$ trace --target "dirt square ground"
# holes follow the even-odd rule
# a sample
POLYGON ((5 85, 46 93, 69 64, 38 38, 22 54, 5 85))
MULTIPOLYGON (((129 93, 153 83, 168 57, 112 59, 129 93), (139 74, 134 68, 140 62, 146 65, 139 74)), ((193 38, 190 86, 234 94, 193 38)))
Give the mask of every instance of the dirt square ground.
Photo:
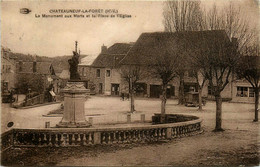
MULTIPOLYGON (((230 103, 227 102, 223 103, 223 123, 224 132, 212 132, 215 125, 215 102, 208 102, 203 111, 199 111, 194 107, 188 107, 177 105, 177 100, 168 100, 166 113, 174 113, 192 115, 198 116, 203 119, 202 127, 204 131, 203 133, 195 136, 185 137, 176 139, 166 142, 141 144, 100 146, 73 148, 62 148, 58 149, 48 148, 20 150, 15 148, 13 151, 13 158, 8 161, 3 163, 3 165, 44 165, 73 166, 142 166, 146 165, 159 166, 171 165, 178 166, 182 165, 187 166, 196 166, 200 165, 207 166, 211 165, 218 166, 236 166, 240 165, 255 166, 259 166, 259 149, 260 145, 259 134, 259 124, 252 121, 254 117, 254 104, 230 103), (23 154, 16 154, 18 152, 23 154)), ((95 126, 100 126, 114 122, 122 122, 126 121, 126 114, 129 109, 130 101, 121 101, 120 98, 91 96, 85 103, 86 118, 93 117, 95 126)), ((60 107, 58 103, 53 105, 21 110, 11 109, 3 105, 2 112, 2 127, 5 127, 5 123, 14 119, 15 126, 22 128, 42 128, 45 121, 50 121, 53 126, 61 120, 60 116, 52 117, 47 117, 43 116, 52 110, 60 107)), ((141 114, 145 114, 147 120, 151 120, 152 114, 160 112, 160 99, 136 99, 136 112, 132 114, 132 120, 139 120, 141 114)))

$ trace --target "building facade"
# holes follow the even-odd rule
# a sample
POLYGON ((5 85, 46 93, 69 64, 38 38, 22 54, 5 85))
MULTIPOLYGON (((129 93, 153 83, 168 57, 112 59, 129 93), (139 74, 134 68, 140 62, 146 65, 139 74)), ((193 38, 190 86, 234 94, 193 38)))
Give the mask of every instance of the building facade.
MULTIPOLYGON (((81 77, 87 84, 89 89, 91 86, 94 93, 97 94, 101 94, 114 96, 118 96, 122 93, 128 93, 129 83, 124 78, 122 69, 126 68, 129 66, 139 66, 142 71, 148 72, 152 69, 148 69, 147 63, 150 57, 157 56, 159 52, 155 50, 156 46, 167 41, 175 41, 178 37, 175 33, 157 32, 155 33, 143 33, 135 43, 125 44, 127 43, 116 43, 108 48, 102 45, 101 52, 91 65, 85 65, 83 64, 79 66, 79 70, 81 77)), ((234 75, 230 75, 229 82, 221 93, 223 100, 238 102, 254 102, 254 97, 252 88, 248 82, 239 80, 235 81, 234 75)), ((137 97, 142 97, 159 98, 161 95, 161 80, 146 73, 137 81, 135 93, 137 97)), ((189 34, 182 36, 181 40, 183 39, 189 40, 189 38, 194 38, 196 40, 203 40, 201 39, 197 39, 196 33, 204 33, 205 40, 212 43, 211 38, 215 35, 223 38, 227 38, 225 31, 207 31, 205 32, 189 32, 189 34)), ((191 91, 197 92, 198 88, 196 80, 187 67, 186 71, 184 74, 184 93, 191 91)), ((176 77, 167 85, 167 98, 177 98, 179 95, 179 89, 180 81, 178 77, 176 77)), ((202 96, 205 98, 214 100, 215 99, 213 91, 207 81, 202 90, 202 96)), ((180 45, 184 43, 183 41, 177 41, 180 45)), ((233 42, 228 39, 231 43, 233 42)), ((176 49, 178 49, 177 45, 176 49)))
POLYGON ((237 80, 233 82, 232 93, 232 101, 235 102, 241 102, 245 103, 249 102, 250 103, 254 103, 255 101, 255 96, 254 91, 252 86, 248 81, 244 80, 237 80))
POLYGON ((96 94, 101 94, 105 95, 118 96, 120 95, 123 88, 122 86, 121 79, 120 66, 119 62, 125 57, 127 53, 133 45, 133 43, 115 43, 115 44, 108 48, 107 47, 103 45, 101 48, 101 52, 94 61, 91 65, 81 64, 79 66, 79 73, 83 82, 85 82, 86 87, 96 94))
POLYGON ((22 80, 26 79, 35 90, 33 91, 38 91, 41 93, 49 88, 51 84, 53 86, 53 90, 57 95, 60 91, 60 79, 57 75, 56 77, 54 69, 50 62, 39 62, 35 61, 31 62, 26 62, 20 61, 16 63, 16 66, 17 80, 22 80), (37 85, 35 84, 41 84, 42 86, 37 89, 37 85))
MULTIPOLYGON (((205 40, 205 42, 210 43, 214 46, 215 45, 211 38, 218 38, 227 40, 232 43, 228 38, 224 31, 191 31, 189 32, 183 32, 173 33, 165 32, 145 33, 141 34, 135 44, 127 54, 122 60, 120 64, 127 66, 128 65, 137 65, 147 69, 145 70, 148 71, 154 70, 153 69, 151 64, 157 65, 155 61, 160 55, 162 56, 166 53, 175 53, 182 54, 186 48, 188 50, 197 49, 194 47, 204 47, 202 46, 192 46, 199 40, 205 40), (195 41, 194 43, 186 44, 191 41, 195 41)), ((147 97, 160 97, 161 91, 161 85, 162 83, 160 79, 153 77, 149 77, 142 81, 142 82, 146 91, 147 97)), ((183 65, 186 70, 184 77, 184 93, 191 91, 198 91, 197 83, 195 79, 189 71, 189 66, 183 65)), ((167 97, 178 97, 179 91, 180 79, 176 76, 169 84, 167 88, 167 97)), ((214 99, 213 92, 206 82, 202 90, 202 96, 210 99, 214 99)), ((231 94, 232 87, 232 82, 226 86, 221 95, 222 95, 223 99, 232 99, 232 92, 231 94)), ((190 53, 192 54, 192 50, 190 53)))
POLYGON ((16 71, 15 60, 10 58, 9 54, 11 53, 7 50, 3 48, 1 50, 1 63, 2 67, 1 72, 1 88, 2 92, 7 92, 15 88, 16 80, 16 71))

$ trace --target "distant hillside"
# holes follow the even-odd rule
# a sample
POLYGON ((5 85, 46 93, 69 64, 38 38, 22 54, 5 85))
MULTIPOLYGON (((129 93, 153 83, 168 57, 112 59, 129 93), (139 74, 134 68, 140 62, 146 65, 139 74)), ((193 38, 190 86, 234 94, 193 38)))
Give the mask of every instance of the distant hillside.
MULTIPOLYGON (((36 55, 32 55, 28 54, 28 55, 20 53, 13 53, 10 49, 2 47, 2 51, 3 51, 10 57, 8 58, 14 59, 18 62, 19 61, 24 61, 28 62, 29 61, 33 61, 36 59, 37 62, 52 62, 53 68, 54 66, 55 73, 57 74, 62 72, 62 70, 68 70, 69 68, 68 60, 72 57, 72 55, 58 56, 52 57, 40 56, 36 55)), ((87 57, 89 55, 80 55, 80 59, 87 57)))

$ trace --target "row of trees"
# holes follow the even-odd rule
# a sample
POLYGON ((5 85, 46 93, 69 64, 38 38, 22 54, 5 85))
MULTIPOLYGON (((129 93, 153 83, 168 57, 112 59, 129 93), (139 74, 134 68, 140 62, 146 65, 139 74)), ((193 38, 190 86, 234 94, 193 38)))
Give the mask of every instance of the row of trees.
MULTIPOLYGON (((206 40, 196 41, 196 42, 189 38, 181 46, 178 42, 178 50, 173 48, 161 49, 167 45, 176 46, 174 43, 165 43, 157 48, 164 52, 157 55, 150 63, 152 67, 149 74, 162 80, 162 96, 161 109, 162 119, 165 114, 166 94, 167 85, 175 78, 178 77, 180 82, 179 93, 179 104, 183 104, 184 100, 184 74, 188 66, 193 72, 198 85, 199 99, 199 109, 202 110, 202 89, 207 81, 214 93, 216 104, 216 122, 215 131, 222 131, 222 100, 221 93, 224 89, 235 77, 240 79, 245 78, 252 86, 255 92, 255 117, 254 121, 258 121, 259 86, 259 64, 258 53, 259 47, 255 27, 249 24, 248 19, 244 17, 239 6, 231 3, 222 9, 218 9, 215 4, 210 10, 201 9, 200 1, 166 1, 164 5, 164 24, 166 32, 176 32, 191 31, 220 30, 227 34, 228 38, 222 38, 223 36, 216 34, 212 36, 211 41, 206 40), (252 59, 253 56, 257 58, 252 59)), ((141 68, 137 66, 132 66, 130 71, 124 72, 123 76, 129 84, 129 90, 131 98, 131 111, 134 111, 134 107, 133 96, 136 82, 140 79, 141 68)), ((200 39, 203 39, 203 33, 198 33, 200 39)), ((180 39, 186 39, 182 35, 180 39)))
MULTIPOLYGON (((255 92, 255 117, 254 121, 258 121, 259 77, 259 62, 257 57, 254 62, 251 57, 246 60, 241 56, 245 55, 258 56, 258 49, 259 47, 257 35, 256 26, 249 24, 249 19, 245 17, 245 13, 242 13, 239 4, 234 4, 231 2, 224 8, 220 9, 214 4, 210 10, 206 11, 206 9, 202 10, 201 7, 200 1, 166 1, 164 8, 164 19, 165 31, 169 32, 192 31, 215 30, 224 30, 233 44, 230 45, 221 39, 216 38, 212 39, 214 44, 206 43, 200 43, 196 46, 196 44, 187 42, 188 47, 195 47, 196 53, 191 53, 187 52, 192 59, 187 58, 187 55, 182 58, 182 62, 184 62, 191 67, 196 75, 200 98, 200 109, 202 109, 201 104, 201 91, 207 79, 211 88, 214 92, 216 103, 216 125, 215 130, 218 131, 222 130, 221 122, 222 114, 222 102, 221 93, 230 81, 232 73, 234 73, 241 78, 247 79, 252 86, 255 92), (200 83, 197 75, 201 75, 203 79, 200 83)), ((181 68, 174 72, 179 75, 180 80, 180 84, 183 85, 183 73, 185 69, 181 68)), ((183 101, 183 95, 179 95, 179 101, 180 105, 183 101)), ((180 86, 182 90, 184 86, 180 86)), ((183 93, 183 90, 178 92, 183 93)))

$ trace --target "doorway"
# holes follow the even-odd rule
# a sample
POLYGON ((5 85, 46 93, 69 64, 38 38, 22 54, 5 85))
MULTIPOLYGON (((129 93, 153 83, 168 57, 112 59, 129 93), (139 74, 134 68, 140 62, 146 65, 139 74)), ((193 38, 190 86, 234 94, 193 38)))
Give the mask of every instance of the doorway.
POLYGON ((150 85, 150 97, 155 98, 159 98, 161 93, 161 86, 159 85, 150 85))
POLYGON ((99 83, 99 94, 102 94, 103 92, 103 84, 101 83, 99 83))
POLYGON ((114 95, 119 96, 119 87, 120 89, 119 84, 111 84, 111 95, 114 95))

